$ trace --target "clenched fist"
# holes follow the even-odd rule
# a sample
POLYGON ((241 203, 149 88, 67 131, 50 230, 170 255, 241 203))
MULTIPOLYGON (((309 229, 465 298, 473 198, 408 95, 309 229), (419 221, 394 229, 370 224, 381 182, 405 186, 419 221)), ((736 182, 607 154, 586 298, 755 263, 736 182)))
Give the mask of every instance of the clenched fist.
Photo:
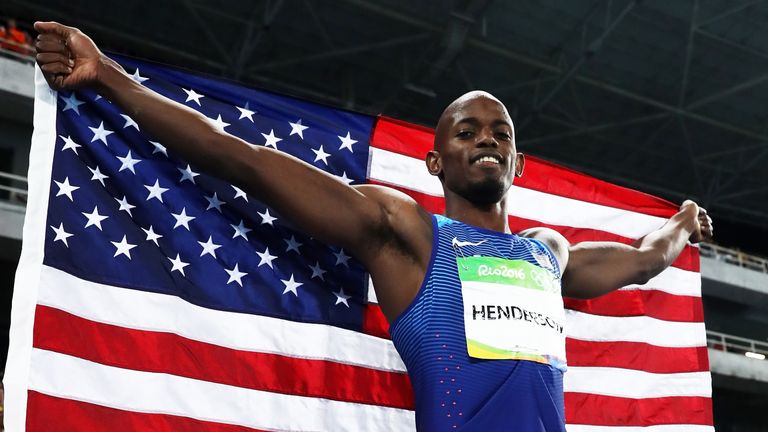
POLYGON ((35 22, 34 27, 39 34, 35 42, 35 46, 37 50, 36 60, 50 87, 54 90, 81 88, 98 84, 99 72, 105 62, 114 63, 102 53, 91 39, 77 28, 65 26, 56 22, 35 22))
POLYGON ((680 207, 680 211, 690 209, 691 213, 695 212, 695 228, 690 237, 690 241, 693 243, 698 243, 702 241, 712 239, 713 235, 713 222, 707 213, 706 209, 700 207, 694 202, 690 200, 686 200, 680 207))

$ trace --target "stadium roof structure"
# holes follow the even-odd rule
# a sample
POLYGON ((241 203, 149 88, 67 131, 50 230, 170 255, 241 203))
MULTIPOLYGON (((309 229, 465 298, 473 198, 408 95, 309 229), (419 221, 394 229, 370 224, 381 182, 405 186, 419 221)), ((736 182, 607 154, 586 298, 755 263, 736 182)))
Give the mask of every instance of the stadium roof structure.
POLYGON ((519 149, 608 180, 675 200, 694 198, 716 215, 768 228, 768 25, 768 2, 757 0, 692 0, 678 1, 598 0, 518 2, 482 0, 454 1, 343 0, 200 1, 78 0, 5 0, 0 12, 28 19, 53 19, 83 28, 106 49, 208 73, 275 91, 372 114, 378 113, 432 126, 446 104, 467 90, 486 89, 506 103, 516 124, 519 149))

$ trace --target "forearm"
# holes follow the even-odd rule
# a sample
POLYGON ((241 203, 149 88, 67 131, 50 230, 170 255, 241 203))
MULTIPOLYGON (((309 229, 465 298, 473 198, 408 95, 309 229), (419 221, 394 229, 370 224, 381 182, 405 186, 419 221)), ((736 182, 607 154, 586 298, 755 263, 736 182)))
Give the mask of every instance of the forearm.
POLYGON ((239 152, 247 150, 247 145, 216 130, 206 117, 192 109, 169 99, 145 87, 132 79, 119 64, 104 56, 102 60, 95 89, 102 95, 117 105, 129 116, 141 126, 142 130, 193 165, 207 172, 215 174, 233 182, 239 181, 234 177, 238 171, 228 166, 239 152))
POLYGON ((670 219, 659 229, 643 237, 635 242, 634 246, 640 250, 646 273, 642 279, 649 279, 658 274, 666 268, 671 265, 684 248, 692 234, 696 229, 696 219, 698 212, 698 207, 690 204, 682 209, 670 219))

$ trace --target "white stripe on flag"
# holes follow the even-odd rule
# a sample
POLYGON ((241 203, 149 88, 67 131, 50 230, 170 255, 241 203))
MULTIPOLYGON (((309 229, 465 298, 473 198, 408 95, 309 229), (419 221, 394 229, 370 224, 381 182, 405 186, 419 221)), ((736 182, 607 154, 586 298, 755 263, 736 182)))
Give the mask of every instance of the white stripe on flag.
MULTIPOLYGON (((539 221, 543 223, 580 228, 587 228, 606 231, 629 238, 639 238, 663 225, 666 219, 541 192, 519 187, 512 186, 509 192, 508 199, 509 206, 508 211, 510 215, 539 221)), ((427 172, 423 161, 386 150, 371 147, 370 178, 373 180, 436 196, 442 196, 442 188, 438 179, 427 172)))
POLYGON ((566 309, 566 332, 568 337, 588 341, 614 341, 641 342, 663 347, 693 347, 706 346, 706 339, 704 323, 677 322, 661 320, 647 316, 619 317, 595 315, 566 309))
POLYGON ((621 288, 621 290, 656 290, 675 295, 701 297, 701 278, 700 273, 686 270, 670 266, 643 285, 631 285, 621 288))
POLYGON ((165 374, 136 371, 103 365, 74 357, 45 350, 33 349, 29 388, 48 395, 92 403, 133 412, 160 413, 269 430, 296 431, 385 431, 410 429, 414 422, 413 411, 399 409, 260 391, 165 374))
POLYGON ((677 424, 669 425, 637 426, 603 426, 579 425, 569 424, 566 428, 568 432, 715 432, 714 426, 698 425, 675 425, 677 424))
POLYGON ((357 332, 327 325, 302 323, 262 316, 213 310, 194 305, 174 296, 109 286, 84 280, 52 267, 43 266, 40 281, 39 303, 62 310, 93 321, 134 329, 174 333, 187 338, 239 350, 272 353, 307 359, 329 360, 347 364, 388 371, 406 371, 404 366, 391 341, 357 332))
POLYGON ((688 396, 711 397, 711 376, 709 372, 670 373, 664 374, 627 369, 602 367, 569 367, 567 372, 564 376, 564 392, 571 392, 598 394, 602 395, 638 399, 677 396, 688 396))
POLYGON ((56 136, 56 115, 57 93, 51 90, 37 65, 35 68, 34 128, 30 152, 28 200, 24 225, 22 251, 15 277, 11 314, 11 326, 8 355, 3 381, 5 390, 5 402, 4 425, 7 431, 23 431, 26 423, 29 364, 32 347, 34 318, 38 289, 39 274, 45 245, 46 222, 56 136))

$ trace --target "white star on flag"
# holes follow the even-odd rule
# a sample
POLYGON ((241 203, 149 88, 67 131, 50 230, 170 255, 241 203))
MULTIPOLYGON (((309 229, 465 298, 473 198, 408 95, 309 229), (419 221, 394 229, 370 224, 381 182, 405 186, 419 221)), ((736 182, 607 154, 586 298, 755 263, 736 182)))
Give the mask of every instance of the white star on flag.
POLYGON ((188 223, 197 217, 187 216, 185 206, 179 214, 170 213, 177 220, 173 228, 175 229, 181 225, 189 231, 190 229, 188 223))
POLYGON ((117 242, 111 241, 112 244, 116 247, 116 251, 113 257, 117 257, 119 255, 125 255, 129 260, 131 259, 130 250, 136 247, 136 245, 128 243, 127 240, 126 235, 124 235, 121 241, 117 242))
POLYGON ((232 270, 224 269, 228 274, 229 275, 229 279, 226 284, 228 284, 234 281, 237 282, 242 288, 242 283, 241 278, 249 273, 241 272, 239 270, 237 262, 232 270))
POLYGON ((308 127, 303 125, 301 120, 300 118, 297 122, 293 123, 294 122, 289 122, 289 123, 291 127, 291 131, 289 136, 291 136, 295 134, 299 135, 302 140, 304 139, 303 135, 303 131, 307 129, 308 129, 308 127))
POLYGON ((140 75, 140 73, 139 68, 136 68, 135 72, 131 75, 130 75, 133 80, 141 84, 149 79, 140 75))
POLYGON ((239 197, 243 198, 247 203, 248 201, 248 199, 246 193, 241 189, 236 186, 232 185, 232 187, 235 191, 235 195, 234 199, 236 199, 239 197))
POLYGON ((240 115, 238 119, 239 120, 240 119, 247 118, 253 123, 254 121, 252 117, 256 112, 249 109, 249 104, 247 103, 246 102, 245 107, 235 107, 240 111, 240 115))
POLYGON ((230 224, 230 225, 235 231, 234 236, 233 234, 233 239, 239 236, 243 237, 247 242, 248 239, 246 234, 252 230, 244 226, 244 221, 241 219, 240 223, 238 225, 230 224))
POLYGON ((175 271, 179 271, 182 275, 183 276, 185 276, 184 268, 190 264, 185 262, 183 262, 180 258, 180 256, 177 252, 177 255, 175 259, 171 259, 170 257, 167 257, 172 264, 172 267, 171 272, 175 271))
POLYGON ((270 268, 274 268, 272 262, 273 260, 277 258, 277 256, 271 255, 269 251, 268 247, 266 247, 264 252, 260 252, 256 251, 257 255, 259 255, 260 259, 260 261, 257 267, 259 267, 265 264, 269 266, 270 268))
POLYGON ((159 246, 157 240, 163 237, 163 236, 154 232, 153 227, 151 224, 148 230, 143 228, 142 229, 147 235, 146 241, 152 241, 157 245, 155 246, 159 246))
POLYGON ((119 206, 119 211, 125 211, 132 217, 131 209, 135 208, 135 206, 128 203, 127 200, 127 196, 125 196, 121 199, 114 198, 119 203, 120 207, 119 206))
POLYGON ((293 293, 294 295, 298 297, 297 288, 302 285, 303 285, 303 283, 295 281, 294 279, 294 275, 292 273, 289 279, 289 280, 282 280, 280 281, 284 283, 285 287, 285 288, 282 294, 285 294, 289 292, 293 293))
POLYGON ((275 130, 271 129, 269 134, 267 134, 261 133, 261 134, 265 139, 266 141, 264 145, 268 147, 272 147, 277 150, 277 143, 283 140, 280 138, 274 135, 274 131, 275 130))
POLYGON ((200 99, 206 96, 197 93, 193 90, 192 89, 186 90, 188 89, 182 89, 187 95, 185 102, 194 101, 198 106, 202 106, 201 105, 200 99))
POLYGON ((351 137, 349 130, 347 134, 345 137, 339 136, 337 137, 339 138, 341 142, 341 147, 340 145, 339 150, 346 149, 353 153, 354 152, 352 148, 353 144, 357 143, 358 141, 351 138, 351 137))
POLYGON ((72 192, 80 188, 70 184, 67 176, 63 182, 54 181, 59 188, 59 190, 56 195, 57 196, 66 195, 72 202, 73 200, 72 192))
POLYGON ((90 142, 98 140, 102 141, 106 145, 108 146, 107 137, 115 132, 105 129, 104 125, 102 120, 98 128, 88 127, 93 133, 94 135, 90 142))
POLYGON ((336 258, 335 266, 336 265, 344 265, 345 267, 349 267, 348 263, 347 263, 351 257, 345 254, 344 249, 341 249, 338 253, 334 252, 333 254, 336 258))
POLYGON ((121 118, 122 116, 125 121, 125 125, 123 127, 124 129, 130 127, 132 127, 139 131, 139 127, 138 125, 132 118, 127 115, 123 114, 120 114, 121 118))
POLYGON ((333 293, 336 297, 336 301, 334 305, 338 305, 338 304, 342 303, 347 307, 349 308, 348 299, 352 298, 351 297, 351 296, 345 294, 343 288, 340 287, 340 291, 338 292, 333 292, 333 293))
POLYGON ((97 165, 95 169, 93 169, 89 167, 88 168, 91 172, 93 175, 90 180, 96 180, 100 182, 102 186, 105 186, 104 179, 106 179, 110 177, 101 173, 99 168, 97 165))
POLYGON ((182 176, 179 182, 180 183, 181 183, 186 180, 190 181, 191 183, 196 184, 194 177, 199 176, 200 174, 192 170, 190 165, 188 163, 186 168, 181 168, 177 167, 177 168, 182 174, 182 176))
POLYGON ((316 261, 316 264, 313 266, 310 265, 309 267, 312 271, 311 279, 317 277, 322 280, 324 281, 324 277, 323 274, 327 272, 321 268, 319 262, 320 261, 316 261))
POLYGON ((130 170, 135 175, 135 170, 134 166, 142 160, 138 159, 134 159, 130 150, 129 150, 126 156, 122 157, 117 156, 117 159, 121 161, 121 166, 118 172, 120 172, 126 169, 130 170))
POLYGON ((201 257, 209 253, 213 258, 217 258, 215 253, 216 249, 220 248, 222 246, 212 242, 212 236, 209 236, 209 239, 205 242, 197 241, 203 249, 200 255, 201 257))
POLYGON ((77 99, 75 94, 73 91, 67 98, 62 95, 60 97, 66 104, 62 111, 63 112, 67 112, 65 111, 71 110, 75 111, 77 115, 80 115, 79 108, 80 104, 81 105, 86 103, 77 99))
POLYGON ((222 212, 221 207, 222 204, 225 204, 225 202, 219 200, 215 191, 213 195, 214 196, 208 197, 210 196, 205 196, 205 198, 208 202, 209 203, 206 209, 207 210, 211 210, 209 209, 214 208, 217 210, 221 213, 222 212))
POLYGON ((226 127, 230 126, 230 124, 223 121, 223 120, 220 114, 219 114, 216 119, 210 119, 209 117, 209 122, 218 130, 222 132, 226 132, 225 129, 226 127))
POLYGON ((257 213, 262 219, 261 224, 267 224, 271 226, 274 226, 273 222, 277 220, 278 219, 270 215, 269 210, 270 209, 265 209, 265 213, 257 212, 257 213))
POLYGON ((62 151, 67 150, 65 149, 70 149, 77 155, 78 153, 77 148, 81 147, 82 146, 78 144, 73 140, 72 140, 70 136, 65 137, 62 135, 58 136, 65 142, 64 146, 62 147, 62 151))
POLYGON ((339 179, 348 185, 352 183, 354 179, 350 179, 347 175, 345 171, 344 170, 341 176, 337 176, 339 179))
POLYGON ((296 240, 294 235, 292 235, 290 239, 284 239, 284 240, 288 246, 286 250, 286 253, 291 251, 292 250, 296 252, 298 254, 300 254, 299 248, 304 245, 296 240))
POLYGON ((74 235, 67 232, 66 232, 63 226, 63 223, 60 223, 60 226, 58 228, 54 226, 50 226, 54 231, 56 235, 54 239, 54 243, 56 241, 61 241, 66 245, 64 246, 68 247, 67 237, 72 237, 74 235))
POLYGON ((144 186, 149 192, 149 194, 145 201, 148 201, 153 198, 157 199, 161 202, 163 202, 162 194, 168 191, 170 189, 159 186, 159 179, 157 179, 153 186, 145 185, 144 186))
POLYGON ((331 155, 327 153, 324 150, 322 145, 320 145, 319 149, 312 149, 316 156, 315 157, 314 162, 321 160, 327 165, 328 165, 328 163, 327 158, 331 155))
POLYGON ((92 213, 81 212, 88 219, 86 224, 84 228, 91 226, 95 226, 101 231, 102 229, 101 222, 109 217, 98 213, 97 206, 94 206, 92 213))
POLYGON ((149 141, 154 147, 152 154, 154 154, 159 152, 163 154, 167 157, 168 156, 166 147, 161 144, 158 142, 153 141, 149 141))

